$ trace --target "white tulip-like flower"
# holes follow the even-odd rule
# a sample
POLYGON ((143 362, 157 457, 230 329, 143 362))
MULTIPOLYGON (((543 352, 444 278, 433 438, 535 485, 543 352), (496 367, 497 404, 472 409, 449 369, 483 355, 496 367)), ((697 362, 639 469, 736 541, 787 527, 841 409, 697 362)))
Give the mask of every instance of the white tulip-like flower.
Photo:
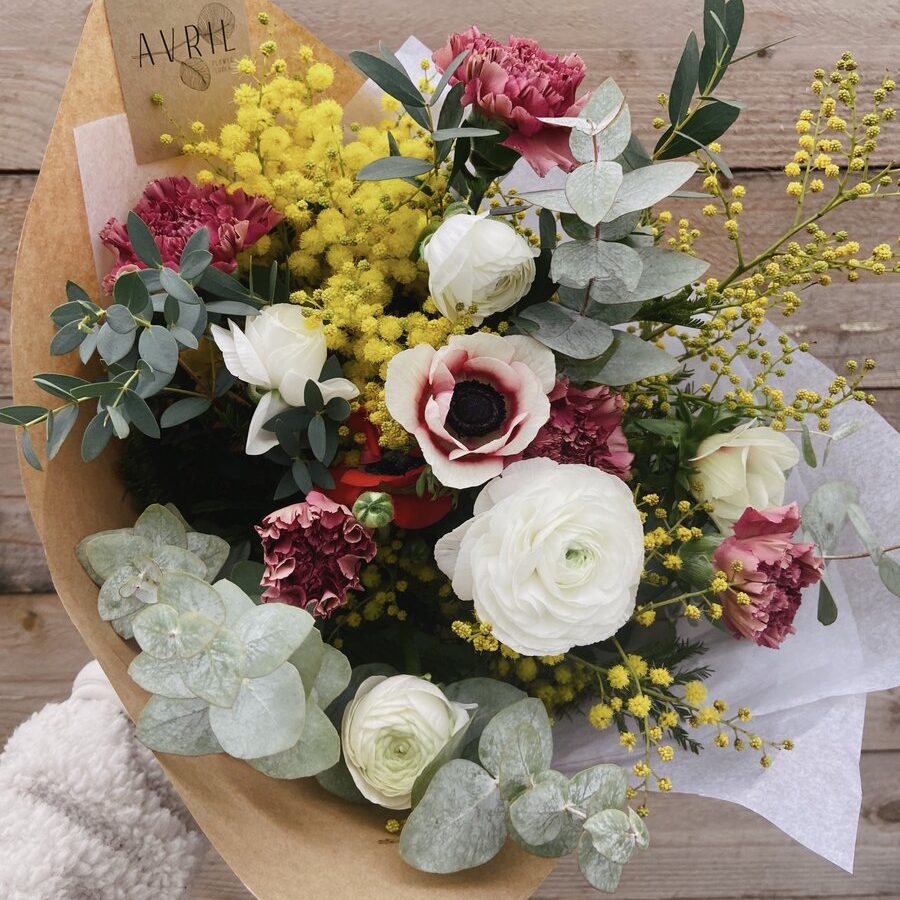
POLYGON ((476 501, 473 518, 439 540, 434 551, 437 565, 452 581, 453 589, 462 600, 472 601, 480 621, 491 624, 494 637, 512 649, 527 656, 550 656, 564 653, 576 646, 590 645, 611 637, 627 622, 633 612, 644 561, 643 525, 630 489, 620 478, 590 466, 560 464, 545 457, 516 462, 483 488, 476 501))
POLYGON ((245 450, 248 455, 261 455, 279 444, 275 434, 264 429, 265 423, 288 408, 305 406, 304 391, 308 381, 316 381, 326 402, 338 396, 350 401, 359 393, 354 384, 344 377, 318 381, 328 355, 323 326, 307 319, 300 307, 286 302, 266 307, 256 316, 247 319, 244 332, 229 319, 229 331, 213 324, 211 333, 222 354, 226 368, 240 380, 258 389, 262 394, 251 421, 245 450))
POLYGON ((421 253, 429 269, 429 288, 433 302, 443 315, 455 323, 462 313, 474 307, 473 325, 480 325, 485 318, 508 309, 528 292, 536 274, 535 251, 525 239, 506 223, 490 218, 488 213, 469 215, 459 213, 448 217, 431 236, 421 253))
POLYGON ((362 682, 354 698, 345 709, 342 722, 342 745, 345 762, 356 786, 369 801, 389 809, 408 809, 411 805, 411 793, 416 779, 441 750, 469 721, 468 706, 449 700, 437 686, 426 680, 408 675, 373 676, 362 682))
POLYGON ((712 518, 723 533, 727 533, 748 507, 762 510, 783 505, 785 493, 786 473, 798 463, 800 454, 796 446, 787 436, 767 426, 759 426, 750 421, 729 432, 710 436, 701 443, 693 460, 697 475, 692 480, 692 489, 697 499, 712 504, 712 518))

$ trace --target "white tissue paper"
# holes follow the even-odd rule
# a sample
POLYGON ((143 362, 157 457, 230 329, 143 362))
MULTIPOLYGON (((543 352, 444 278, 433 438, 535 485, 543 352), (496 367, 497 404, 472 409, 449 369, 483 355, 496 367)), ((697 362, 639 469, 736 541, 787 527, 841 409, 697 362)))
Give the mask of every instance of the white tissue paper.
MULTIPOLYGON (((691 638, 704 640, 709 649, 702 661, 715 671, 708 683, 710 695, 753 709, 753 730, 771 740, 793 739, 794 751, 777 753, 772 768, 763 769, 752 751, 741 755, 709 745, 701 757, 682 751, 665 768, 677 791, 728 800, 759 813, 799 842, 847 871, 852 871, 861 800, 859 765, 867 693, 900 685, 900 601, 888 593, 868 559, 830 564, 829 578, 840 615, 829 628, 818 624, 816 589, 808 590, 795 621, 796 631, 777 651, 736 640, 707 624, 684 630, 691 638)), ((848 403, 833 411, 833 430, 850 421, 863 423, 863 430, 832 447, 826 468, 810 469, 800 464, 789 480, 786 501, 795 500, 802 506, 818 484, 828 480, 847 479, 859 485, 861 504, 877 534, 886 542, 900 538, 895 494, 884 486, 894 484, 900 472, 900 435, 873 410, 861 403, 848 403)), ((112 215, 123 220, 150 179, 189 172, 191 163, 181 158, 139 167, 134 158, 125 115, 84 124, 75 131, 79 165, 99 278, 107 272, 112 259, 95 235, 112 215)), ((613 729, 599 734, 581 717, 557 725, 555 766, 571 771, 601 762, 629 762, 629 755, 618 743, 613 729)), ((835 374, 809 355, 797 354, 782 384, 788 394, 794 385, 824 390, 835 374)), ((345 122, 380 119, 380 90, 368 81, 346 106, 345 122)), ((522 159, 507 180, 521 191, 561 186, 564 175, 557 170, 541 180, 522 159)), ((421 75, 420 60, 431 57, 431 50, 411 36, 396 54, 415 82, 421 75)), ((859 548, 847 534, 848 547, 859 548)), ((773 343, 779 332, 770 326, 773 343)))

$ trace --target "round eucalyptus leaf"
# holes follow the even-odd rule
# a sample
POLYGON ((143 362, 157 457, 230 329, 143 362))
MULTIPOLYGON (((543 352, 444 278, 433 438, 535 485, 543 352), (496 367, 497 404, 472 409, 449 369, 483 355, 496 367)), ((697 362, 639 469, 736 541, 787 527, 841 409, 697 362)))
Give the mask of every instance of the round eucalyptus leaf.
POLYGON ((468 741, 468 723, 458 731, 452 737, 422 771, 416 779, 414 783, 411 795, 411 803, 413 807, 417 806, 437 772, 448 762, 461 756, 468 741))
POLYGON ((559 858, 569 855, 578 845, 579 839, 582 833, 582 823, 571 816, 567 816, 560 833, 554 840, 544 844, 532 844, 526 841, 516 830, 512 822, 508 821, 509 836, 526 851, 531 854, 545 858, 559 858))
POLYGON ((361 794, 353 779, 342 757, 336 765, 319 773, 315 777, 319 784, 328 792, 348 802, 364 805, 368 805, 369 801, 361 794))
POLYGON ((153 696, 144 708, 137 722, 136 736, 147 747, 158 752, 194 756, 221 752, 222 748, 211 731, 207 704, 202 700, 173 699, 153 696))
POLYGON ((136 594, 136 582, 139 577, 139 571, 132 565, 126 565, 114 571, 101 587, 98 598, 98 609, 100 617, 104 620, 109 621, 130 615, 144 608, 145 604, 136 594))
POLYGON ((278 602, 255 607, 240 618, 232 628, 244 645, 246 654, 246 676, 252 678, 266 675, 281 666, 304 641, 314 626, 314 619, 304 610, 278 602))
POLYGON ((159 602, 173 606, 181 612, 196 612, 220 625, 225 621, 225 607, 221 598, 212 586, 195 576, 179 572, 165 572, 159 584, 159 602))
POLYGON ((143 652, 136 656, 129 666, 128 673, 139 686, 150 693, 173 699, 196 699, 194 694, 186 685, 182 677, 184 663, 180 660, 159 660, 143 652))
POLYGON ((210 646, 220 627, 217 623, 200 613, 190 611, 179 614, 178 622, 178 656, 183 659, 190 659, 200 654, 210 646))
POLYGON ((152 558, 162 570, 181 572, 203 579, 207 577, 207 567, 200 557, 186 549, 173 545, 166 545, 157 546, 152 553, 152 558))
POLYGON ((493 717, 484 729, 479 742, 479 757, 483 765, 492 775, 497 776, 500 770, 500 762, 505 746, 515 736, 518 726, 523 723, 531 725, 537 732, 539 738, 540 754, 538 772, 549 768, 552 758, 553 745, 549 719, 543 703, 535 698, 525 698, 503 709, 493 717))
POLYGON ((578 773, 571 779, 568 790, 569 802, 585 811, 590 803, 590 813, 610 808, 620 809, 626 800, 627 778, 623 769, 617 765, 607 764, 599 764, 578 773))
MULTIPOLYGON (((289 662, 298 669, 307 694, 311 692, 316 683, 316 679, 322 664, 325 653, 324 644, 320 632, 317 628, 313 628, 301 645, 289 658, 289 662)), ((322 703, 320 698, 319 703, 322 709, 327 709, 328 704, 322 703)))
POLYGON ((479 739, 488 722, 500 711, 527 696, 524 692, 512 685, 495 679, 478 677, 467 679, 451 684, 444 688, 444 692, 448 699, 467 705, 476 704, 467 733, 467 741, 473 741, 479 739))
POLYGON ((133 534, 129 528, 92 535, 79 544, 78 554, 89 566, 88 571, 95 580, 102 584, 115 570, 139 556, 148 556, 152 552, 153 544, 143 536, 133 534))
POLYGON ((336 766, 340 759, 340 738, 337 731, 323 711, 311 703, 307 708, 307 714, 300 740, 292 747, 287 750, 277 754, 247 761, 252 767, 271 777, 281 779, 295 779, 315 776, 336 766))
POLYGON ((580 870, 588 882, 597 889, 612 894, 617 888, 621 877, 623 866, 614 862, 597 852, 593 845, 589 834, 585 832, 582 835, 578 845, 578 861, 580 870))
POLYGON ((435 775, 421 801, 411 813, 401 833, 400 854, 408 864, 422 871, 441 874, 456 872, 482 865, 492 859, 502 848, 507 838, 506 807, 495 782, 478 764, 457 758, 443 766, 435 775))
POLYGON ((598 225, 612 205, 623 179, 622 167, 616 162, 591 161, 576 168, 567 178, 565 186, 566 196, 570 204, 582 221, 593 227, 598 225))
POLYGON ((324 710, 343 692, 349 683, 351 676, 351 666, 346 656, 334 647, 326 644, 323 647, 323 655, 319 671, 314 682, 318 705, 324 710))
POLYGON ((134 533, 149 539, 157 546, 165 544, 169 544, 186 549, 187 543, 185 528, 178 516, 160 504, 151 504, 140 516, 134 526, 134 533))
POLYGON ((524 791, 532 783, 533 779, 548 768, 542 749, 540 736, 536 728, 530 722, 520 722, 504 744, 501 752, 498 775, 501 794, 505 800, 512 801, 524 791))
POLYGON ((112 620, 110 623, 116 633, 125 640, 130 640, 134 639, 133 624, 133 615, 129 615, 118 619, 112 620))
POLYGON ((244 646, 234 634, 226 629, 221 629, 203 651, 184 662, 184 682, 193 694, 214 706, 230 707, 234 704, 241 686, 245 661, 244 646))
POLYGON ((516 830, 528 843, 537 845, 546 844, 557 839, 570 816, 566 810, 568 779, 556 771, 548 771, 536 776, 533 786, 529 788, 512 803, 509 810, 511 820, 516 830))
POLYGON ((223 602, 225 609, 225 625, 230 628, 244 615, 255 608, 255 604, 238 586, 231 582, 223 579, 216 582, 213 587, 223 602))
POLYGON ((135 616, 133 622, 134 637, 145 652, 159 660, 170 660, 178 658, 179 614, 177 609, 164 603, 158 603, 144 609, 135 616))
POLYGON ((584 823, 585 833, 589 836, 595 850, 614 863, 626 864, 635 850, 635 837, 628 816, 620 809, 607 809, 590 816, 584 823))
POLYGON ((636 846, 640 849, 645 850, 649 845, 649 833, 645 821, 637 814, 633 808, 628 807, 628 817, 635 839, 636 846))
POLYGON ((217 577, 227 560, 231 549, 227 541, 215 535, 190 531, 186 533, 187 549, 198 556, 205 564, 207 571, 206 577, 211 580, 217 577))
POLYGON ((292 665, 283 664, 272 672, 260 678, 245 678, 242 682, 237 698, 231 708, 216 707, 210 708, 210 724, 217 738, 227 753, 240 759, 254 759, 279 753, 289 749, 300 739, 303 729, 306 707, 306 700, 299 674, 292 665))

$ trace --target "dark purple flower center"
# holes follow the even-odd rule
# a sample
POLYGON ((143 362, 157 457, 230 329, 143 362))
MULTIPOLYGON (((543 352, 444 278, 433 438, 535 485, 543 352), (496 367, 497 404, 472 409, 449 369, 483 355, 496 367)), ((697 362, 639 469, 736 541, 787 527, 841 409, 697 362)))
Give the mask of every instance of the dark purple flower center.
POLYGON ((407 454, 398 450, 389 450, 382 453, 381 458, 374 462, 366 464, 361 468, 368 473, 378 475, 397 476, 404 475, 416 466, 421 465, 421 461, 415 460, 407 454))
POLYGON ((507 409, 505 397, 493 386, 480 381, 468 380, 456 383, 451 400, 445 424, 461 438, 482 437, 500 428, 507 416, 507 409))

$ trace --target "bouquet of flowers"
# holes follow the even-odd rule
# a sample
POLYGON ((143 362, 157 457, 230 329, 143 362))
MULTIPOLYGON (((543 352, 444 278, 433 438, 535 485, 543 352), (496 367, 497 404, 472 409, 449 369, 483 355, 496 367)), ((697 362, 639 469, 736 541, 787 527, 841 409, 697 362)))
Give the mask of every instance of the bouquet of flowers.
POLYGON ((813 75, 811 105, 797 117, 798 150, 784 169, 797 212, 771 247, 753 257, 743 250, 740 220, 746 193, 729 168, 720 143, 742 106, 716 94, 725 72, 754 53, 736 53, 744 18, 741 0, 705 0, 701 40, 691 32, 654 124, 661 136, 651 149, 634 136, 627 100, 613 78, 591 85, 579 56, 557 57, 527 38, 499 39, 473 28, 454 35, 413 76, 389 49, 351 54, 351 62, 380 89, 381 116, 372 124, 348 121, 330 91, 335 71, 308 46, 286 55, 267 12, 257 20, 269 32, 254 55, 240 59, 232 120, 220 129, 174 120, 160 141, 181 146, 186 172, 150 182, 124 220, 110 218, 99 237, 115 258, 96 295, 70 281, 53 318, 52 355, 78 354, 81 374, 37 373, 33 382, 54 400, 3 408, 0 420, 20 429, 22 456, 36 470, 53 461, 89 407, 80 453, 88 463, 118 439, 117 478, 141 513, 130 527, 77 535, 77 558, 99 590, 96 614, 133 647, 128 675, 149 696, 136 722, 139 740, 164 755, 226 754, 274 780, 312 778, 345 801, 378 806, 406 864, 428 873, 452 873, 489 863, 510 840, 531 854, 554 859, 574 852, 589 884, 612 892, 634 851, 647 847, 652 792, 674 788, 666 767, 676 755, 749 749, 766 769, 794 745, 789 735, 758 733, 743 698, 708 694, 705 633, 713 627, 769 655, 791 640, 800 603, 817 603, 822 627, 836 621, 827 560, 870 555, 887 590, 900 595, 900 565, 867 522, 852 483, 823 483, 802 510, 786 493, 786 473, 803 464, 814 468, 855 426, 830 429, 834 409, 875 402, 863 386, 873 360, 848 361, 845 374, 787 391, 789 367, 809 351, 766 323, 797 311, 806 286, 900 273, 891 242, 864 250, 847 232, 822 230, 821 217, 846 204, 896 201, 898 166, 873 164, 880 133, 894 118, 891 78, 865 93, 850 53, 813 75), (554 768, 553 725, 580 720, 638 754, 625 768, 603 760, 566 774, 554 768), (733 269, 710 273, 697 223, 670 211, 675 203, 726 232, 735 249, 733 269), (836 555, 837 540, 849 520, 866 551, 836 555))

